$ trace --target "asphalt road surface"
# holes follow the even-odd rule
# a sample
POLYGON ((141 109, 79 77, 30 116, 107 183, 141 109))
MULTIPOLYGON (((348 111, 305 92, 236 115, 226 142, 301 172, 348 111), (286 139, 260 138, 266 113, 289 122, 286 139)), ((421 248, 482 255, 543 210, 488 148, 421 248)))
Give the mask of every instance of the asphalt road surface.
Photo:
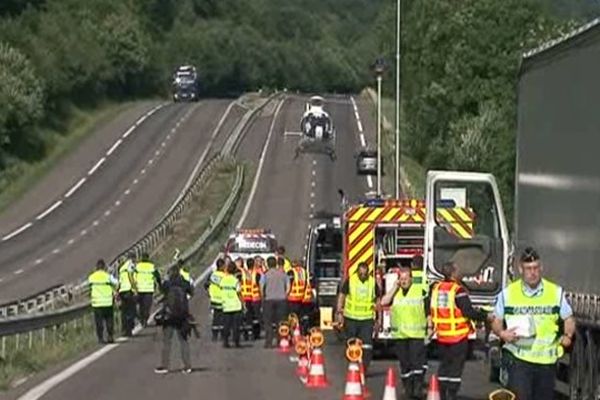
POLYGON ((218 150, 244 112, 244 108, 234 105, 212 141, 211 136, 232 100, 205 100, 198 103, 165 104, 148 115, 159 103, 146 103, 127 109, 115 119, 100 127, 17 203, 0 216, 0 303, 32 294, 55 284, 72 282, 83 277, 94 266, 97 259, 103 257, 108 262, 154 226, 176 199, 201 156, 210 144, 211 149, 206 155, 218 150))
MULTIPOLYGON (((342 355, 343 347, 333 336, 328 335, 325 351, 325 369, 331 387, 319 390, 306 389, 294 375, 294 365, 284 356, 272 350, 263 349, 262 342, 244 343, 243 349, 224 349, 217 343, 210 342, 208 302, 203 290, 199 289, 192 306, 204 336, 201 340, 192 339, 193 374, 183 375, 179 370, 181 366, 175 342, 170 374, 157 376, 153 371, 158 362, 161 345, 160 332, 155 328, 148 328, 141 335, 120 344, 103 356, 47 392, 43 399, 87 398, 91 395, 97 400, 130 399, 160 399, 251 400, 274 399, 298 400, 305 399, 333 399, 342 397, 347 365, 342 355)), ((331 113, 338 130, 337 161, 333 162, 325 155, 304 155, 294 160, 294 151, 298 138, 284 133, 297 131, 304 100, 290 96, 280 107, 270 136, 268 131, 277 105, 272 105, 256 120, 242 142, 239 155, 242 159, 258 162, 267 137, 270 145, 264 157, 262 173, 244 227, 271 227, 281 243, 285 244, 292 259, 302 257, 309 224, 316 223, 315 216, 339 211, 338 187, 344 189, 350 198, 358 198, 370 189, 367 179, 356 175, 354 154, 362 143, 351 98, 337 96, 332 98, 331 113)), ((485 364, 481 361, 469 361, 464 376, 463 399, 485 399, 493 387, 487 383, 485 364)), ((381 398, 387 366, 396 364, 390 360, 375 360, 367 380, 373 399, 381 398)), ((43 379, 39 377, 15 392, 15 396, 43 379)), ((366 106, 357 100, 358 115, 369 112, 366 106)), ((370 138, 374 127, 364 126, 365 141, 370 138)), ((430 371, 436 368, 432 361, 430 371)))

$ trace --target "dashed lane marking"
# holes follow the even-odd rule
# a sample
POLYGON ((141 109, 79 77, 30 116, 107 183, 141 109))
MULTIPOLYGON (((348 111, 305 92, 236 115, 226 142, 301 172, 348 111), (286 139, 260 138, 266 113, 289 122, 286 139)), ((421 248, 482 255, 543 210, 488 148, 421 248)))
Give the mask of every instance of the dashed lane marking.
POLYGON ((47 216, 48 215, 57 208, 63 203, 62 200, 58 200, 60 201, 57 201, 51 206, 43 212, 36 217, 36 220, 40 220, 47 216))
POLYGON ((30 222, 24 225, 12 232, 2 238, 2 241, 5 241, 10 239, 18 235, 28 229, 34 224, 30 222))
POLYGON ((65 198, 69 198, 71 196, 86 182, 87 178, 83 177, 66 193, 65 198))

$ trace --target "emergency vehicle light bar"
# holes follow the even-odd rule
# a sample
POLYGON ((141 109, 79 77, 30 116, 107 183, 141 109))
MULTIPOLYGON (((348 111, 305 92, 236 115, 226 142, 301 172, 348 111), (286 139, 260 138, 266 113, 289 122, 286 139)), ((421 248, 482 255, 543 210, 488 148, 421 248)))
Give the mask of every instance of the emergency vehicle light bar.
POLYGON ((266 234, 270 234, 272 233, 271 229, 238 229, 237 228, 236 233, 241 234, 248 234, 255 235, 266 234))
POLYGON ((422 200, 411 199, 405 200, 386 200, 378 198, 370 199, 365 202, 363 206, 372 207, 393 207, 416 208, 425 208, 425 202, 422 200))

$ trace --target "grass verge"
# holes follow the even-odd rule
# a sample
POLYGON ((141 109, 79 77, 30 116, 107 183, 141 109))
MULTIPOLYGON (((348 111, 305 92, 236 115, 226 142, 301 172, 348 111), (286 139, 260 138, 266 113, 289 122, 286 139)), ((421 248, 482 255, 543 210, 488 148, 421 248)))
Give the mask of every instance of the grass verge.
POLYGON ((112 119, 120 112, 132 106, 135 102, 118 103, 112 102, 107 102, 91 110, 86 110, 72 106, 68 113, 71 117, 67 120, 65 132, 59 132, 48 129, 43 129, 43 137, 51 138, 47 146, 47 156, 42 160, 33 163, 19 162, 0 172, 0 212, 6 209, 11 203, 16 201, 60 161, 64 156, 68 154, 90 134, 98 126, 112 119))
MULTIPOLYGON (((384 172, 382 186, 384 193, 393 194, 394 190, 395 140, 394 134, 395 108, 395 100, 383 97, 381 106, 382 114, 382 153, 384 172)), ((405 130, 400 130, 401 152, 401 164, 400 168, 401 182, 401 186, 408 196, 420 198, 424 198, 425 194, 425 186, 426 170, 414 159, 410 157, 402 146, 407 134, 405 130)), ((376 120, 376 93, 370 89, 366 89, 360 95, 372 105, 371 110, 374 120, 376 120)))
POLYGON ((168 238, 155 248, 151 255, 157 264, 161 266, 167 265, 172 259, 176 247, 182 251, 190 247, 210 225, 211 219, 216 216, 230 194, 235 181, 237 164, 230 161, 224 161, 218 165, 214 171, 205 183, 204 190, 196 194, 191 204, 186 209, 179 220, 175 223, 168 238))
MULTIPOLYGON (((97 347, 94 328, 93 317, 90 311, 84 318, 61 326, 56 329, 48 329, 31 333, 31 340, 29 333, 4 338, 5 357, 0 359, 0 391, 10 390, 31 376, 55 365, 74 359, 78 356, 97 347)), ((211 217, 216 215, 228 197, 235 180, 237 164, 231 162, 224 162, 218 165, 206 182, 202 191, 193 200, 164 242, 152 254, 158 265, 166 265, 171 259, 175 246, 182 250, 189 247, 207 228, 211 217)), ((230 231, 230 226, 237 220, 241 207, 247 199, 254 173, 253 166, 246 165, 242 193, 233 216, 202 251, 190 260, 191 272, 196 276, 215 259, 230 231)), ((120 332, 118 311, 115 315, 115 332, 120 332)))
POLYGON ((0 390, 5 391, 14 387, 29 377, 63 361, 71 359, 98 346, 93 328, 93 316, 90 311, 84 318, 56 327, 20 335, 3 338, 3 347, 5 351, 5 358, 0 359, 0 390))

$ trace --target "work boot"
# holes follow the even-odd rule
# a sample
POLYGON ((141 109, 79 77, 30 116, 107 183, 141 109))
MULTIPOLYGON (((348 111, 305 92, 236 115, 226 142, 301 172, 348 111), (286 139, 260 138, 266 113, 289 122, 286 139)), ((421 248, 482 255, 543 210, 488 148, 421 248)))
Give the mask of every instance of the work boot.
POLYGON ((421 400, 423 397, 423 393, 422 378, 420 375, 416 375, 411 377, 412 381, 412 390, 411 394, 412 398, 416 400, 421 400))
POLYGON ((413 391, 413 387, 411 377, 407 377, 409 378, 403 378, 402 381, 404 396, 405 399, 411 399, 413 391))

